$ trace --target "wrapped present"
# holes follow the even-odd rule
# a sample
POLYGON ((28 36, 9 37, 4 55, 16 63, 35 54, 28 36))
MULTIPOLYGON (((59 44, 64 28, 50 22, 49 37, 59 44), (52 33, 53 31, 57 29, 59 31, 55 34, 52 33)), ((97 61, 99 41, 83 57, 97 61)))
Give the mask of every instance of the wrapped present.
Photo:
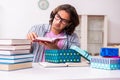
POLYGON ((76 46, 71 46, 70 49, 72 49, 79 53, 80 55, 88 61, 90 61, 91 57, 91 55, 86 51, 76 46))
POLYGON ((119 56, 119 49, 117 48, 111 48, 105 47, 107 48, 101 48, 100 52, 100 56, 106 57, 109 56, 110 57, 119 56))
POLYGON ((45 53, 45 61, 47 62, 60 63, 73 62, 80 62, 81 61, 81 57, 79 53, 71 49, 61 49, 57 50, 46 50, 45 53))
POLYGON ((107 57, 102 57, 98 56, 100 57, 92 57, 90 62, 91 62, 90 66, 93 68, 101 69, 110 70, 116 70, 120 69, 120 58, 118 57, 109 57, 105 58, 107 57))

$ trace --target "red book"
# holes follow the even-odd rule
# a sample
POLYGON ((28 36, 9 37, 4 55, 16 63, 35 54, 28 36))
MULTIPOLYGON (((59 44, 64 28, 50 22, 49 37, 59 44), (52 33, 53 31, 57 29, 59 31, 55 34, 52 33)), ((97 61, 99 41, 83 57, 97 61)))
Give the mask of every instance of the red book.
POLYGON ((54 42, 56 40, 64 39, 68 38, 64 36, 62 37, 53 38, 45 37, 39 37, 34 40, 35 41, 41 41, 50 42, 54 42))

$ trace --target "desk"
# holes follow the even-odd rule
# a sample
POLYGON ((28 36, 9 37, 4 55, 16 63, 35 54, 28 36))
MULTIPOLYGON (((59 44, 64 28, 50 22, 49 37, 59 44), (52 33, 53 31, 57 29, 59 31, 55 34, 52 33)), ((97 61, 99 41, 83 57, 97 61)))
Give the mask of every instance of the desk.
POLYGON ((0 80, 120 80, 120 70, 106 70, 96 69, 88 67, 64 67, 48 68, 44 68, 37 63, 35 63, 34 62, 33 67, 34 68, 24 69, 13 71, 0 71, 0 80))

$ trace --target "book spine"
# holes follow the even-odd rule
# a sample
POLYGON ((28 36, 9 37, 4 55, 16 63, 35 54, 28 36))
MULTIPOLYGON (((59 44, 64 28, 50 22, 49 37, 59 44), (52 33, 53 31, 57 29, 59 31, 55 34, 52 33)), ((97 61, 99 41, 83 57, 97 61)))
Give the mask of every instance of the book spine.
POLYGON ((12 64, 25 62, 30 62, 34 59, 32 58, 25 58, 23 59, 19 59, 13 60, 1 59, 0 60, 0 64, 12 64))

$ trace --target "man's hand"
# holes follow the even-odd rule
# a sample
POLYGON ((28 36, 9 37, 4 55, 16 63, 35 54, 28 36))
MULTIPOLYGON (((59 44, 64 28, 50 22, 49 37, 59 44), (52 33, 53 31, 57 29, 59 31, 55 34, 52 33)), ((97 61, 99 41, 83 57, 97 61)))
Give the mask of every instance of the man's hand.
POLYGON ((27 39, 28 39, 32 42, 38 37, 36 33, 32 32, 27 34, 27 39))
MULTIPOLYGON (((57 40, 56 40, 53 42, 41 41, 37 41, 40 45, 44 45, 46 47, 50 49, 59 49, 59 46, 58 48, 57 44, 59 40, 58 38, 57 40)), ((28 39, 32 42, 38 37, 36 33, 32 32, 27 34, 27 39, 28 39)))

